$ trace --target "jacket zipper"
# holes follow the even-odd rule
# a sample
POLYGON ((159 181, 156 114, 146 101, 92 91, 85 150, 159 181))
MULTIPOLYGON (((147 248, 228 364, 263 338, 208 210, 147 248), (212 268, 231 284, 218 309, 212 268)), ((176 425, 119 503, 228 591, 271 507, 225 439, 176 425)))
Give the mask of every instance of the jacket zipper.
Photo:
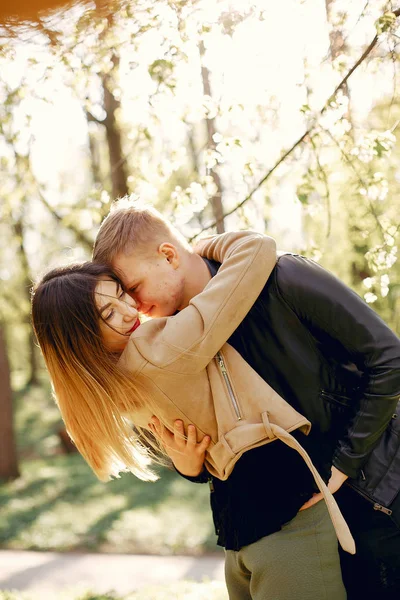
POLYGON ((331 402, 341 407, 345 408, 349 406, 347 402, 345 402, 351 399, 345 396, 341 396, 340 394, 329 393, 324 390, 320 390, 320 395, 326 398, 331 402), (343 401, 340 400, 342 399, 343 401))
POLYGON ((241 420, 242 417, 238 403, 235 397, 225 364, 222 354, 219 351, 216 356, 219 366, 226 384, 232 405, 236 414, 237 420, 241 420))
POLYGON ((390 516, 392 514, 392 510, 385 507, 375 502, 373 506, 374 510, 380 511, 390 516))
MULTIPOLYGON (((351 487, 360 495, 373 505, 374 510, 382 512, 387 515, 392 515, 392 510, 387 508, 376 502, 371 498, 364 492, 359 489, 358 487, 353 487, 350 483, 350 487, 351 487)), ((363 472, 362 472, 364 476, 363 479, 365 479, 365 476, 363 472)))

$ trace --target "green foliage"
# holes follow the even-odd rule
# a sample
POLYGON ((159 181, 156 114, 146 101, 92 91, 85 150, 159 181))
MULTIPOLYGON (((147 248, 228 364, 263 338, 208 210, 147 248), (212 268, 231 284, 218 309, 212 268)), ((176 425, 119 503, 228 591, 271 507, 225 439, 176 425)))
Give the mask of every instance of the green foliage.
POLYGON ((174 73, 174 64, 171 60, 161 59, 157 59, 150 64, 148 68, 149 73, 152 79, 156 81, 159 84, 163 83, 167 87, 172 90, 176 87, 176 83, 173 77, 174 73))
POLYGON ((63 426, 60 415, 55 403, 52 399, 50 384, 45 372, 41 371, 39 385, 24 387, 24 383, 26 378, 24 373, 14 372, 14 386, 15 392, 14 397, 16 436, 19 456, 24 459, 32 459, 53 457, 61 451, 58 435, 58 430, 63 426))
MULTIPOLYGON (((164 586, 153 586, 143 588, 136 592, 123 596, 111 592, 104 594, 97 594, 89 591, 83 594, 70 593, 60 591, 57 597, 61 600, 172 600, 204 600, 227 600, 227 592, 224 584, 220 582, 206 582, 200 583, 180 581, 173 584, 169 584, 164 586)), ((0 591, 0 600, 40 600, 40 594, 28 593, 23 593, 8 591, 0 591)))
POLYGON ((89 592, 88 592, 81 596, 76 600, 124 600, 119 596, 118 596, 112 592, 104 594, 96 594, 89 592))
POLYGON ((62 455, 58 430, 62 424, 48 383, 42 380, 39 386, 21 387, 16 394, 16 410, 15 419, 18 451, 21 461, 21 477, 17 480, 0 486, 0 504, 3 508, 0 523, 0 547, 12 549, 51 550, 63 551, 80 550, 153 554, 193 554, 216 550, 214 530, 208 504, 208 486, 193 484, 164 468, 157 483, 141 482, 132 475, 127 474, 106 484, 99 482, 79 454, 62 455))
POLYGON ((397 16, 392 12, 387 12, 376 21, 375 25, 378 36, 388 31, 393 30, 396 26, 397 16))
POLYGON ((22 474, 20 479, 0 486, 0 502, 2 506, 2 520, 0 526, 0 544, 3 548, 59 551, 80 550, 156 554, 192 554, 216 549, 215 540, 208 503, 208 486, 197 486, 181 478, 172 471, 164 470, 159 481, 152 483, 142 482, 128 474, 107 484, 98 481, 78 454, 65 456, 56 454, 49 458, 23 461, 21 466, 22 474))
MULTIPOLYGON (((28 379, 34 357, 29 319, 29 288, 41 273, 56 264, 89 258, 94 236, 111 203, 113 172, 124 165, 128 190, 154 205, 190 239, 204 230, 212 233, 212 199, 222 193, 223 209, 233 215, 226 220, 227 230, 245 227, 265 231, 282 204, 285 208, 274 232, 279 246, 307 254, 335 272, 370 303, 396 332, 400 332, 400 269, 397 252, 398 244, 399 151, 395 135, 400 113, 397 95, 384 86, 398 68, 395 28, 398 23, 387 2, 374 3, 369 12, 360 5, 357 36, 352 37, 353 20, 339 8, 331 25, 346 41, 339 55, 330 62, 314 55, 300 56, 303 46, 295 36, 301 14, 294 6, 286 15, 279 13, 282 3, 271 3, 267 11, 261 2, 245 10, 224 0, 212 7, 204 1, 145 0, 121 4, 107 19, 94 8, 70 11, 64 17, 43 20, 41 28, 17 40, 3 41, 0 56, 0 318, 6 326, 18 410, 17 419, 21 456, 56 460, 58 416, 55 407, 43 409, 50 393, 42 370, 39 375, 40 388, 20 389, 28 379), (336 93, 338 72, 350 67, 364 51, 358 40, 367 38, 375 21, 379 36, 381 57, 369 56, 363 67, 371 79, 368 94, 373 98, 369 113, 359 116, 343 85, 336 93), (291 53, 284 79, 271 68, 277 61, 263 62, 271 38, 278 48, 281 36, 291 53), (110 164, 110 127, 121 138, 121 155, 116 164, 110 164), (308 128, 310 134, 275 168, 288 145, 308 128), (325 99, 320 92, 320 75, 329 80, 325 99), (204 89, 204 68, 209 72, 210 89, 204 89), (382 87, 385 95, 378 100, 371 92, 382 87), (296 225, 291 218, 297 210, 301 216, 296 225), (223 192, 216 187, 215 175, 221 180, 223 192), (282 23, 295 25, 288 34, 282 23), (261 38, 264 52, 258 51, 261 38)), ((346 83, 361 97, 364 87, 352 75, 346 83)), ((65 546, 79 543, 72 533, 65 546)))

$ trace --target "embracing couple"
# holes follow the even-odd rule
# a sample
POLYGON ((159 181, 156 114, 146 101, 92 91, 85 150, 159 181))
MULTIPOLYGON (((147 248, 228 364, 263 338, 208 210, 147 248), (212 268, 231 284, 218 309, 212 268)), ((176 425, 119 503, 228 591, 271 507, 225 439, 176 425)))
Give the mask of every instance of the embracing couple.
POLYGON ((228 233, 203 239, 193 248, 153 209, 124 201, 116 203, 98 232, 92 261, 49 271, 35 288, 32 303, 33 323, 53 385, 57 402, 71 438, 96 475, 104 481, 127 469, 142 479, 155 480, 150 464, 169 456, 179 474, 196 483, 209 483, 213 516, 219 545, 225 547, 227 584, 230 600, 288 600, 396 599, 400 598, 400 340, 370 308, 341 282, 310 259, 287 253, 277 253, 273 239, 251 232, 228 233))

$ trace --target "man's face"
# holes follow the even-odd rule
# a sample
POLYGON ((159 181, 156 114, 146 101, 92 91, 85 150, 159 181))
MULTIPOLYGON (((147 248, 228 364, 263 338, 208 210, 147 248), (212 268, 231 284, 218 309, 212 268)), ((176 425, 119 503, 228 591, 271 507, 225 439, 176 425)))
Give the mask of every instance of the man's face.
POLYGON ((119 254, 114 260, 112 265, 118 272, 129 295, 135 300, 138 311, 143 314, 150 317, 160 317, 173 315, 184 306, 184 296, 185 280, 180 263, 177 249, 172 244, 162 243, 154 254, 144 257, 139 253, 134 252, 129 255, 119 254))

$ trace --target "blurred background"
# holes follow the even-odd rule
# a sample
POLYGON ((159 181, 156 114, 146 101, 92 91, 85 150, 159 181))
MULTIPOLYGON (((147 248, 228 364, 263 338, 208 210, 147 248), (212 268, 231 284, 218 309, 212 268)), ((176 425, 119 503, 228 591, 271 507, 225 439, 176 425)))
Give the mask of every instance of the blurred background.
POLYGON ((143 483, 127 475, 106 485, 99 482, 69 444, 51 396, 50 386, 30 325, 30 290, 34 281, 51 266, 89 258, 96 231, 114 199, 130 193, 154 205, 191 241, 202 233, 249 228, 274 236, 280 249, 303 253, 329 268, 371 304, 396 333, 400 333, 400 266, 396 256, 399 237, 400 148, 395 139, 400 120, 399 89, 399 26, 396 3, 378 0, 257 0, 135 0, 54 6, 58 1, 23 3, 2 3, 0 34, 0 475, 0 546, 8 549, 71 550, 171 554, 216 552, 206 486, 194 486, 166 470, 157 484, 143 483))

